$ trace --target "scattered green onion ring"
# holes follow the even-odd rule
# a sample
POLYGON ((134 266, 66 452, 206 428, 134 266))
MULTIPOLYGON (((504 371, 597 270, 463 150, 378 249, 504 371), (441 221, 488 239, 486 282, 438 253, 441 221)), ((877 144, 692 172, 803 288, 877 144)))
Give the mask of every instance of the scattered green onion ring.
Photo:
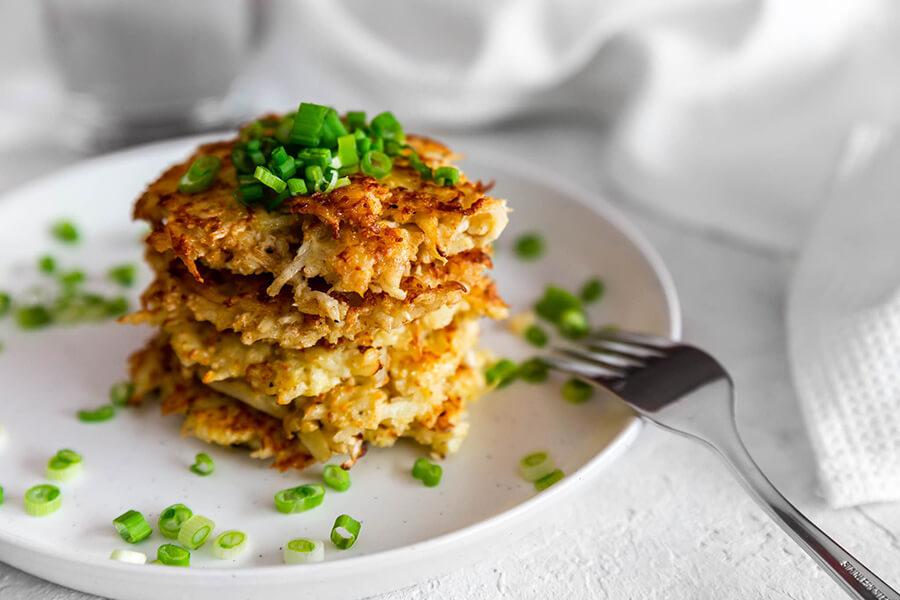
POLYGON ((524 260, 535 260, 541 257, 545 252, 545 243, 543 238, 539 235, 535 233, 531 233, 520 236, 515 243, 515 250, 518 257, 524 260))
POLYGON ((553 459, 546 450, 539 450, 528 454, 520 459, 519 466, 519 470, 522 477, 525 481, 531 482, 535 482, 552 473, 556 468, 553 459))
POLYGON ((586 402, 593 396, 594 390, 591 385, 578 379, 572 378, 565 382, 562 389, 562 396, 566 401, 574 404, 578 404, 586 402))
POLYGON ((351 487, 351 482, 349 472, 337 465, 326 465, 323 470, 323 480, 326 485, 333 489, 341 492, 345 491, 351 487))
POLYGON ((548 343, 548 335, 539 325, 531 325, 525 330, 524 335, 525 339, 534 346, 543 347, 548 343))
POLYGON ((449 186, 456 185, 459 181, 459 172, 457 168, 448 166, 442 166, 434 169, 433 176, 434 180, 438 185, 449 186))
POLYGON ((198 453, 195 458, 195 463, 190 466, 190 471, 201 476, 207 476, 213 473, 214 469, 214 461, 207 453, 198 453))
POLYGON ((52 256, 46 255, 39 259, 39 267, 40 271, 48 274, 53 273, 56 269, 56 264, 55 260, 52 256))
POLYGON ((536 491, 542 491, 556 483, 564 477, 564 474, 561 470, 557 469, 538 480, 534 483, 536 491))
POLYGON ((431 463, 426 458, 420 458, 416 460, 412 469, 412 476, 417 479, 421 480, 426 487, 434 487, 438 485, 442 477, 442 466, 431 463))
POLYGON ((60 490, 55 486, 47 484, 42 484, 31 487, 25 492, 24 499, 24 506, 27 514, 40 517, 49 515, 55 512, 60 508, 62 501, 60 490))
POLYGON ((111 402, 114 406, 121 407, 126 406, 128 402, 134 393, 135 389, 135 385, 130 381, 124 381, 114 384, 109 391, 109 397, 111 402))
POLYGON ((195 550, 204 544, 213 532, 215 526, 213 521, 205 517, 198 515, 194 515, 183 523, 178 533, 177 539, 180 544, 190 550, 195 550))
POLYGON ((529 383, 536 384, 546 381, 548 377, 549 369, 547 364, 539 358, 532 358, 519 365, 517 372, 517 376, 521 379, 529 383))
POLYGON ((52 481, 69 481, 83 472, 82 457, 72 450, 64 449, 57 452, 57 454, 48 461, 45 472, 46 478, 52 481))
POLYGON ((165 537, 172 539, 177 539, 183 524, 193 516, 193 512, 184 505, 179 503, 167 507, 160 515, 158 522, 158 531, 165 537))
POLYGON ((558 324, 560 332, 563 336, 572 339, 581 339, 589 333, 589 325, 586 314, 581 310, 572 308, 565 311, 560 315, 558 324))
POLYGON ((224 560, 228 560, 236 558, 246 550, 248 546, 248 537, 246 533, 236 530, 228 530, 217 535, 212 543, 212 553, 217 559, 224 560))
POLYGON ((110 268, 107 275, 110 280, 124 287, 129 287, 133 285, 136 279, 137 266, 133 264, 122 264, 110 268))
POLYGON ((324 560, 324 543, 320 540, 303 538, 299 538, 290 541, 284 546, 283 553, 283 559, 284 563, 290 565, 320 562, 324 560))
POLYGON ((133 544, 147 538, 151 532, 151 528, 145 518, 140 512, 133 510, 129 510, 124 513, 113 520, 113 524, 124 541, 133 544))
POLYGON ((20 307, 16 310, 16 322, 19 327, 26 330, 31 330, 41 328, 50 324, 53 320, 53 316, 48 308, 42 305, 37 304, 20 307))
POLYGON ((285 514, 304 512, 322 504, 325 494, 325 490, 322 485, 314 484, 308 484, 282 490, 276 493, 274 497, 277 510, 285 514))
POLYGON ((600 279, 595 278, 590 280, 583 285, 580 291, 581 300, 587 303, 596 301, 602 298, 605 293, 605 283, 600 279))
POLYGON ((162 544, 157 551, 157 560, 162 564, 168 566, 189 567, 190 563, 190 552, 184 548, 171 544, 162 544))
POLYGON ((79 410, 76 415, 81 422, 90 423, 101 422, 106 421, 114 417, 115 413, 115 408, 111 405, 105 405, 93 410, 79 410))
POLYGON ((6 293, 0 291, 0 317, 2 317, 9 313, 12 303, 11 297, 6 293))
POLYGON ((59 241, 67 243, 74 243, 78 241, 80 236, 78 231, 74 224, 68 221, 58 221, 52 225, 51 230, 52 235, 59 241))
POLYGON ((515 363, 508 359, 502 359, 489 367, 485 372, 485 377, 487 385, 491 386, 496 385, 497 388, 502 388, 511 383, 516 379, 517 367, 515 363))
POLYGON ((180 180, 178 186, 179 191, 189 194, 198 193, 210 187, 215 181, 221 166, 221 160, 215 156, 205 156, 194 160, 187 171, 180 180))
POLYGON ((116 549, 110 554, 110 559, 132 564, 146 564, 147 560, 147 556, 143 553, 137 551, 116 549))
POLYGON ((360 163, 360 168, 363 173, 377 179, 383 178, 391 172, 392 166, 392 162, 391 158, 382 152, 375 150, 370 150, 364 154, 360 163))
POLYGON ((538 315, 547 320, 553 323, 558 323, 561 317, 565 311, 575 309, 580 311, 582 307, 580 301, 568 291, 553 285, 546 287, 543 298, 535 305, 535 309, 538 315))
POLYGON ((360 522, 345 514, 341 514, 335 521, 331 533, 330 538, 333 544, 338 548, 342 550, 346 550, 353 546, 357 539, 361 528, 360 522))

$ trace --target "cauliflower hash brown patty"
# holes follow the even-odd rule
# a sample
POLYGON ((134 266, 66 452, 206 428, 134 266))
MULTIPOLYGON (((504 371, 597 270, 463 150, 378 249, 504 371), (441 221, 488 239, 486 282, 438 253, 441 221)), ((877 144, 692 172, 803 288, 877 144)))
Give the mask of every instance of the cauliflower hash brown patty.
MULTIPOLYGON (((467 432, 466 407, 486 390, 483 370, 488 354, 478 350, 479 317, 505 318, 508 312, 490 276, 492 244, 508 222, 506 201, 487 196, 490 187, 455 172, 449 179, 430 169, 449 166, 454 157, 445 146, 424 137, 406 136, 406 151, 393 156, 389 171, 367 171, 383 178, 348 172, 342 186, 285 197, 279 204, 241 204, 249 170, 244 165, 240 191, 231 152, 251 147, 244 138, 202 145, 189 160, 167 169, 138 199, 133 216, 150 224, 145 256, 156 277, 141 295, 141 310, 120 319, 124 323, 152 325, 157 331, 144 348, 133 354, 128 363, 135 387, 132 404, 158 398, 164 415, 178 413, 184 416, 183 432, 211 443, 248 448, 253 457, 272 460, 276 469, 298 469, 342 455, 348 469, 372 446, 392 446, 400 437, 411 438, 439 457, 457 451, 467 432), (202 187, 180 187, 199 158, 220 165, 202 187)), ((303 146, 289 145, 278 152, 301 155, 303 146)))
MULTIPOLYGON (((321 278, 334 292, 352 292, 364 296, 369 290, 403 300, 406 293, 401 284, 417 263, 440 263, 459 252, 485 247, 497 238, 508 222, 506 202, 486 196, 483 183, 462 180, 451 187, 424 180, 399 156, 391 173, 381 181, 361 174, 350 175, 350 185, 332 191, 294 198, 286 202, 287 209, 271 213, 260 207, 246 208, 232 196, 238 179, 230 157, 236 140, 203 145, 189 160, 168 169, 137 201, 133 217, 147 221, 152 229, 147 243, 160 254, 171 250, 200 282, 203 278, 198 263, 212 269, 226 270, 239 275, 270 274, 275 277, 269 293, 276 295, 284 285, 302 285, 304 279, 321 278), (222 162, 218 181, 210 188, 194 195, 178 192, 178 183, 194 159, 204 156, 217 156, 222 162)), ((450 155, 448 149, 430 140, 410 136, 407 142, 435 164, 443 164, 450 155)))
POLYGON ((422 370, 417 363, 400 360, 392 370, 398 377, 380 386, 376 384, 343 384, 324 394, 307 398, 288 407, 278 405, 273 398, 254 393, 238 380, 233 387, 226 385, 219 389, 203 384, 194 370, 181 364, 162 333, 130 358, 130 370, 136 388, 130 402, 138 404, 152 397, 158 397, 164 415, 176 413, 186 415, 182 431, 211 443, 249 447, 256 458, 275 458, 274 467, 284 470, 291 467, 301 469, 312 462, 326 462, 334 454, 349 456, 344 466, 350 466, 365 453, 368 444, 391 447, 400 437, 412 438, 440 455, 456 452, 468 430, 465 414, 466 405, 484 391, 484 354, 470 351, 459 357, 442 355, 430 369, 422 370))

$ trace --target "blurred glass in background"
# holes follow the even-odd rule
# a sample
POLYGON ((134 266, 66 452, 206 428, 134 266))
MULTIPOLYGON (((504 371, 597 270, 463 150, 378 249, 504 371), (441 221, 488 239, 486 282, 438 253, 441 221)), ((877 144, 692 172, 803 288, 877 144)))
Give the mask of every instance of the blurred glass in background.
POLYGON ((247 112, 233 92, 235 80, 246 64, 261 37, 263 2, 259 0, 154 0, 150 2, 122 2, 118 0, 43 0, 43 15, 47 43, 66 93, 63 104, 67 139, 83 149, 96 150, 230 126, 247 112))

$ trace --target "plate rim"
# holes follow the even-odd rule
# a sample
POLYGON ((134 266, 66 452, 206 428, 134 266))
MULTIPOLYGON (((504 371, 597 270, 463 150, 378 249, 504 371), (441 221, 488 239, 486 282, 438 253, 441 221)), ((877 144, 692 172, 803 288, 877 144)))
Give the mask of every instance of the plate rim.
MULTIPOLYGON (((627 451, 634 442, 643 426, 643 421, 635 415, 610 442, 577 470, 549 489, 497 514, 453 531, 419 542, 370 554, 306 565, 300 569, 286 570, 284 565, 272 566, 168 570, 166 579, 176 582, 202 582, 226 577, 230 580, 240 579, 248 583, 277 575, 285 583, 285 576, 290 573, 294 579, 317 580, 329 579, 336 575, 347 576, 354 571, 372 571, 384 566, 397 567, 429 555, 439 554, 466 543, 467 538, 481 538, 554 504, 575 491, 627 451)), ((597 193, 573 182, 556 180, 545 174, 546 169, 526 159, 483 148, 466 154, 464 160, 507 171, 524 180, 530 180, 561 192, 612 225, 634 245, 651 268, 659 283, 668 311, 669 337, 680 341, 682 333, 682 317, 680 301, 672 276, 658 252, 640 230, 606 197, 611 191, 606 186, 597 193)), ((91 168, 168 148, 190 150, 193 145, 233 136, 233 132, 219 132, 174 138, 107 153, 80 161, 39 178, 28 181, 0 194, 0 210, 15 197, 54 180, 91 168)), ((26 565, 29 561, 12 559, 4 549, 19 550, 72 567, 86 567, 120 575, 146 572, 147 565, 132 565, 115 561, 104 563, 61 552, 47 552, 46 548, 19 535, 0 531, 0 559, 13 566, 46 578, 42 573, 26 565)))

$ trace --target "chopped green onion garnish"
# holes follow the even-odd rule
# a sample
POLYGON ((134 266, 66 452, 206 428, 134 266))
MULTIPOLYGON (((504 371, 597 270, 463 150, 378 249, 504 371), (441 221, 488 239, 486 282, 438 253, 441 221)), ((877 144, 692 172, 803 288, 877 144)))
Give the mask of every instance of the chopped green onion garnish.
POLYGON ((318 165, 310 165, 305 168, 305 176, 307 187, 311 190, 315 190, 319 182, 324 177, 323 168, 318 165))
POLYGON ((306 166, 318 166, 322 168, 330 165, 332 158, 331 150, 327 148, 307 148, 298 153, 298 159, 306 166))
POLYGON ((542 491, 559 481, 564 477, 564 473, 561 470, 557 469, 534 482, 535 489, 538 491, 542 491))
POLYGON ((515 246, 515 250, 518 257, 524 260, 534 260, 539 258, 545 253, 545 243, 542 237, 534 233, 523 235, 516 240, 515 246))
POLYGON ((236 530, 230 530, 221 533, 215 537, 212 543, 212 553, 217 559, 224 560, 234 559, 245 551, 248 546, 248 537, 246 533, 236 530))
POLYGON ((46 516, 55 512, 60 508, 62 500, 60 490, 55 486, 47 484, 41 484, 30 488, 25 492, 24 499, 24 505, 26 513, 32 516, 46 516))
POLYGON ((282 164, 291 159, 287 152, 283 146, 279 146, 272 151, 271 156, 272 159, 276 165, 282 164))
POLYGON ((283 144, 287 144, 290 143, 290 139, 294 124, 294 119, 295 113, 291 113, 283 117, 278 124, 274 132, 274 137, 283 144))
POLYGON ((56 260, 51 256, 47 255, 40 258, 39 263, 39 269, 43 272, 48 274, 53 273, 56 269, 56 260))
POLYGON ((190 565, 190 552, 183 548, 172 544, 162 544, 157 551, 157 560, 164 565, 168 566, 187 567, 190 565))
POLYGON ((334 109, 330 109, 326 114, 322 130, 320 145, 331 148, 336 148, 338 138, 348 134, 347 130, 334 109))
POLYGON ((351 167, 359 164, 359 157, 357 152, 355 135, 346 135, 338 138, 337 143, 337 156, 340 161, 342 167, 351 167))
POLYGON ((336 170, 328 168, 322 178, 319 179, 315 187, 316 191, 323 193, 327 193, 332 192, 337 183, 338 175, 336 170))
POLYGON ((384 112, 373 118, 370 124, 371 131, 377 136, 386 139, 391 139, 400 142, 405 141, 405 135, 401 125, 391 112, 384 112))
POLYGON ((328 107, 305 102, 301 103, 295 116, 290 138, 291 143, 310 147, 314 147, 319 145, 326 116, 330 110, 328 107))
POLYGON ((360 165, 360 168, 363 173, 376 179, 380 179, 386 176, 391 172, 392 166, 392 162, 391 158, 382 152, 375 150, 370 150, 363 155, 360 165))
POLYGON ((130 381, 123 381, 115 384, 110 388, 109 395, 112 404, 119 407, 127 405, 127 404, 134 392, 135 388, 134 384, 130 381))
POLYGON ((366 129, 366 113, 363 111, 347 111, 345 120, 348 128, 352 131, 359 129, 366 129))
POLYGON ((567 291, 561 288, 551 285, 546 288, 544 296, 536 305, 535 308, 538 315, 547 320, 558 324, 560 319, 565 311, 572 309, 582 310, 581 303, 577 298, 567 291))
POLYGON ((517 376, 526 382, 535 384, 544 382, 548 377, 548 367, 545 362, 538 358, 533 358, 524 362, 518 367, 517 376))
POLYGON ((539 450, 531 453, 521 458, 519 464, 519 470, 522 478, 529 482, 535 482, 555 471, 556 467, 552 458, 549 453, 543 450, 539 450))
POLYGON ((2 505, 3 501, 3 491, 4 491, 2 486, 0 486, 0 505, 2 505))
POLYGON ((48 325, 54 320, 48 308, 42 305, 30 305, 21 307, 16 310, 16 321, 18 326, 23 329, 37 329, 48 325))
POLYGON ((212 458, 206 453, 198 453, 195 458, 195 463, 190 466, 190 471, 198 475, 207 476, 214 472, 214 463, 212 458))
POLYGON ((158 522, 158 529, 163 536, 172 539, 177 539, 179 531, 184 523, 193 516, 192 511, 184 505, 179 503, 168 507, 161 513, 158 522))
POLYGON ((148 537, 151 533, 151 529, 145 518, 140 512, 133 510, 129 510, 113 520, 113 524, 124 541, 134 544, 148 537))
POLYGON ((287 180, 288 188, 292 196, 297 196, 304 195, 308 193, 306 182, 302 179, 296 178, 292 178, 287 180))
POLYGON ((321 540, 302 538, 289 541, 284 547, 283 552, 283 559, 284 563, 290 565, 316 562, 320 562, 324 560, 324 544, 321 540))
POLYGON ((240 129, 239 136, 243 141, 258 141, 260 137, 264 134, 264 129, 263 124, 259 121, 254 121, 240 129))
POLYGON ((80 421, 88 423, 107 421, 115 415, 115 411, 113 405, 105 405, 93 410, 81 410, 77 412, 77 416, 80 421))
POLYGON ((342 513, 335 521, 331 533, 330 538, 333 544, 338 548, 342 550, 349 549, 356 541, 360 532, 361 524, 357 521, 348 515, 342 513))
POLYGON ((525 331, 524 336, 528 342, 537 347, 542 347, 546 345, 548 341, 548 336, 544 330, 537 325, 530 325, 525 331))
POLYGON ((67 243, 72 243, 77 242, 79 238, 79 234, 74 224, 67 221, 60 221, 52 225, 51 231, 52 235, 58 240, 67 243))
POLYGON ((276 507, 278 511, 286 514, 303 512, 321 505, 326 491, 322 485, 314 484, 308 484, 282 490, 276 493, 274 497, 276 507))
POLYGON ((561 314, 558 324, 561 334, 567 338, 578 339, 583 337, 589 333, 589 326, 587 318, 584 312, 579 309, 568 309, 561 314))
POLYGON ((434 487, 439 484, 442 476, 442 466, 431 463, 426 458, 420 458, 416 460, 412 469, 412 476, 417 479, 421 480, 426 487, 434 487))
POLYGON ((345 186, 350 185, 350 181, 348 177, 339 177, 336 182, 333 189, 338 189, 345 186))
POLYGON ((261 199, 263 196, 263 186, 257 182, 253 184, 242 186, 234 192, 235 199, 244 206, 249 206, 261 199))
POLYGON ((456 167, 442 166, 433 170, 433 176, 434 180, 438 185, 449 186, 457 184, 459 180, 459 172, 456 167))
POLYGON ((198 515, 194 515, 183 523, 178 533, 178 542, 183 546, 191 550, 195 550, 204 544, 213 532, 215 526, 213 521, 205 517, 198 515))
POLYGON ((348 471, 336 465, 326 465, 323 470, 323 479, 325 484, 331 488, 341 492, 345 491, 350 488, 351 484, 350 476, 348 471))
POLYGON ((596 301, 603 297, 605 290, 605 285, 603 281, 599 279, 592 279, 585 283, 581 289, 580 294, 581 299, 585 302, 588 303, 596 301))
POLYGON ((110 559, 133 564, 145 564, 147 561, 147 556, 140 552, 128 550, 115 549, 111 554, 110 559))
POLYGON ((278 193, 282 192, 286 187, 286 182, 275 175, 265 167, 261 166, 257 166, 254 174, 254 178, 267 187, 268 187, 278 193))
POLYGON ((82 461, 82 457, 73 451, 64 448, 48 461, 45 471, 46 478, 52 481, 67 481, 72 479, 79 475, 83 470, 82 461))
POLYGON ((273 170, 280 178, 285 180, 295 175, 297 168, 295 158, 288 156, 285 162, 273 166, 273 170))
POLYGON ((9 313, 12 303, 11 297, 6 293, 0 292, 0 317, 2 317, 9 313))
POLYGON ((231 158, 232 163, 238 173, 252 173, 255 168, 254 162, 251 158, 246 148, 237 145, 232 151, 231 158))
POLYGON ((485 372, 486 383, 490 386, 495 385, 499 388, 505 387, 514 381, 516 376, 517 368, 516 364, 512 361, 508 359, 502 359, 489 367, 485 372))
POLYGON ((136 266, 133 264, 122 264, 111 268, 107 274, 110 280, 124 287, 129 287, 134 284, 136 277, 136 266))
POLYGON ((568 402, 576 404, 584 403, 592 397, 594 390, 591 385, 578 379, 572 378, 565 382, 562 389, 563 398, 568 402))
POLYGON ((221 166, 221 160, 215 156, 205 156, 194 160, 187 171, 182 177, 179 182, 178 188, 181 192, 189 194, 200 192, 208 188, 215 182, 221 166))

